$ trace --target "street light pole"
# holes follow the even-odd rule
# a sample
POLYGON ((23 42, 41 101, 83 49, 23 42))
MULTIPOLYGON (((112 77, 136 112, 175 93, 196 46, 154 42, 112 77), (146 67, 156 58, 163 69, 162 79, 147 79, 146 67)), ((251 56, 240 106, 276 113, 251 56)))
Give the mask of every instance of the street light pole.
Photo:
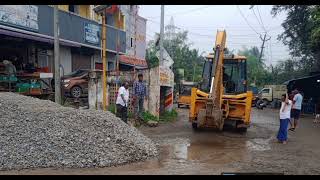
POLYGON ((59 104, 61 104, 61 86, 60 69, 60 64, 59 39, 59 31, 58 12, 58 5, 54 5, 54 56, 55 74, 55 102, 59 104))

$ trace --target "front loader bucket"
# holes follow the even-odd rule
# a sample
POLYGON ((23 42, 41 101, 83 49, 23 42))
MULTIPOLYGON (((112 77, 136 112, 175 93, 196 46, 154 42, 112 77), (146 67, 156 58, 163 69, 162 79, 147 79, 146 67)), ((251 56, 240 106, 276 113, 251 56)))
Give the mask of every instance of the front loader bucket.
POLYGON ((212 109, 212 111, 207 113, 205 109, 200 109, 197 117, 198 125, 198 127, 207 128, 219 129, 221 131, 223 130, 224 120, 224 119, 222 116, 222 111, 219 109, 212 109))

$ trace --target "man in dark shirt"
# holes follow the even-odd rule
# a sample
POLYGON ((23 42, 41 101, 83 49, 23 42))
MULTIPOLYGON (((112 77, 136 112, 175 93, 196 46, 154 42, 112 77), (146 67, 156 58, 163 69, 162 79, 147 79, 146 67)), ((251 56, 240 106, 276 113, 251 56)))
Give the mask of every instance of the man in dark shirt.
POLYGON ((140 118, 142 117, 142 113, 144 110, 143 103, 144 105, 144 99, 147 99, 148 94, 147 90, 146 85, 143 81, 143 75, 141 74, 139 74, 138 77, 139 80, 134 82, 133 87, 133 96, 134 100, 135 114, 135 119, 140 118))

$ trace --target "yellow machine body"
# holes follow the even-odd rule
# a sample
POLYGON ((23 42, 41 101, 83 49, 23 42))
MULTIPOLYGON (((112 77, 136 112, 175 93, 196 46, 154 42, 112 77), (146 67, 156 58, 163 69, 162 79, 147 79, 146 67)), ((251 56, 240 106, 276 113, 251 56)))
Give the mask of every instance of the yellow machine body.
POLYGON ((241 91, 235 91, 232 93, 226 91, 226 84, 224 84, 225 72, 225 65, 228 63, 234 63, 236 67, 241 67, 236 64, 238 63, 242 64, 242 73, 244 78, 240 84, 244 87, 246 87, 246 57, 240 56, 225 57, 224 53, 226 38, 226 31, 218 31, 217 33, 215 53, 212 57, 212 63, 215 63, 212 67, 212 79, 211 83, 210 92, 204 92, 196 88, 192 88, 191 93, 189 115, 189 120, 192 124, 194 128, 215 128, 221 130, 223 129, 224 125, 227 121, 235 124, 237 128, 241 128, 245 130, 249 127, 250 123, 251 106, 253 97, 253 93, 245 88, 241 91))
POLYGON ((182 106, 190 106, 191 100, 191 92, 192 88, 197 86, 197 83, 193 82, 190 82, 182 80, 180 83, 179 87, 179 91, 178 106, 179 108, 182 104, 182 106))

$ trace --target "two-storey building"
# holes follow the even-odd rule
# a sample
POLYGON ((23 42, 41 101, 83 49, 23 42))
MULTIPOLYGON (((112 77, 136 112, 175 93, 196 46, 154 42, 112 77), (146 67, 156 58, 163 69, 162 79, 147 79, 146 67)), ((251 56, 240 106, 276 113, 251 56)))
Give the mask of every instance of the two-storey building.
MULTIPOLYGON (((40 69, 45 69, 50 72, 54 72, 54 68, 53 45, 54 41, 53 22, 53 5, 0 5, 0 63, 4 60, 10 60, 16 65, 18 70, 22 69, 28 64, 32 64, 40 69)), ((81 68, 86 69, 102 68, 101 53, 101 18, 93 11, 94 5, 59 5, 59 10, 58 14, 59 20, 60 57, 63 73, 65 74, 81 68)), ((122 9, 122 4, 117 12, 108 14, 106 20, 107 26, 106 39, 108 70, 115 70, 116 52, 116 38, 118 33, 120 41, 119 51, 120 57, 132 57, 132 55, 128 50, 128 41, 133 41, 127 37, 126 19, 130 19, 130 14, 126 14, 122 9), (115 13, 120 13, 120 21, 117 20, 118 14, 115 13)), ((123 68, 126 69, 127 62, 120 60, 120 64, 123 64, 123 68)), ((134 41, 138 37, 130 36, 134 41)), ((140 63, 143 67, 147 63, 140 63)), ((145 56, 140 56, 143 61, 145 56)), ((145 52, 145 43, 143 48, 145 52)))

